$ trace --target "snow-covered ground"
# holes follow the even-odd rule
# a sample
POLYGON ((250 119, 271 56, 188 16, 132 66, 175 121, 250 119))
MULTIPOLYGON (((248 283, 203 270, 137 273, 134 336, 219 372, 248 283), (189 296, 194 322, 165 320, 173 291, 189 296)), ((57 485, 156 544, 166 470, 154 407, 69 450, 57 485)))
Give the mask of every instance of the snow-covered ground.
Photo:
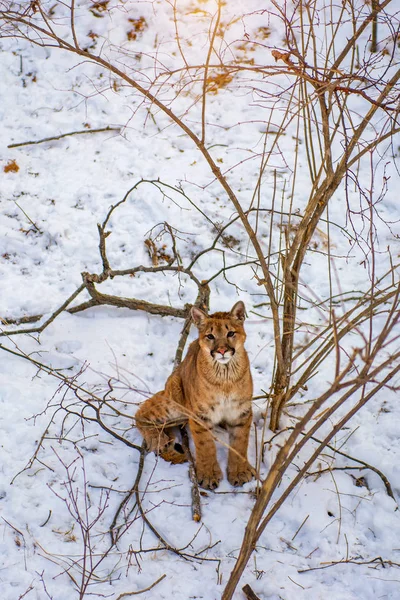
MULTIPOLYGON (((181 555, 168 551, 140 517, 134 497, 123 507, 117 524, 130 526, 114 547, 108 531, 124 495, 133 487, 140 454, 93 423, 68 413, 83 406, 73 392, 62 386, 55 373, 76 378, 75 383, 101 398, 107 395, 122 414, 104 415, 108 425, 135 445, 142 442, 131 420, 140 401, 160 389, 171 371, 183 320, 103 305, 73 315, 63 312, 40 334, 1 337, 0 358, 0 595, 3 600, 36 599, 113 598, 145 589, 166 574, 154 588, 141 594, 142 599, 219 599, 238 555, 245 526, 254 504, 254 481, 236 491, 224 479, 217 491, 203 494, 201 525, 191 520, 190 482, 186 465, 173 466, 147 455, 139 488, 143 505, 153 526, 181 555), (82 593, 82 569, 100 560, 88 587, 82 593), (84 558, 84 535, 90 535, 91 556, 84 558), (22 356, 28 356, 54 370, 51 375, 22 356)), ((40 48, 21 39, 0 39, 0 318, 12 319, 41 314, 43 322, 82 284, 81 272, 101 273, 97 223, 102 223, 108 212, 138 181, 146 179, 110 217, 107 253, 113 270, 152 264, 144 240, 151 234, 158 246, 171 253, 171 239, 162 229, 165 221, 176 231, 177 249, 184 265, 213 243, 217 231, 212 224, 225 225, 237 214, 190 139, 151 103, 99 66, 58 48, 40 48), (112 129, 13 148, 8 145, 105 127, 112 129)), ((233 598, 244 598, 240 588, 247 582, 262 600, 395 600, 400 598, 400 525, 398 508, 376 473, 369 471, 336 470, 305 479, 278 512, 262 536, 233 598)), ((245 207, 271 208, 274 181, 278 181, 276 207, 302 212, 310 190, 307 157, 299 152, 293 191, 293 152, 302 135, 292 123, 280 137, 263 174, 260 198, 253 196, 259 176, 266 128, 273 131, 275 121, 262 97, 268 87, 261 76, 251 92, 245 75, 239 73, 233 85, 223 84, 207 100, 207 146, 245 207)), ((203 64, 207 56, 209 16, 216 10, 213 0, 177 2, 177 23, 173 18, 173 3, 110 2, 110 14, 98 3, 78 2, 76 26, 81 42, 114 60, 120 48, 119 61, 144 86, 155 76, 154 63, 162 70, 180 68, 184 62, 176 42, 176 22, 189 64, 203 64)), ((333 294, 356 296, 368 289, 372 266, 368 256, 368 226, 357 212, 358 190, 349 191, 355 212, 347 222, 342 188, 329 206, 332 278, 328 277, 326 221, 322 221, 302 273, 298 340, 328 320, 327 304, 311 309, 306 299, 321 301, 333 294), (354 245, 352 224, 361 232, 360 243, 354 245)), ((335 438, 333 446, 380 469, 391 482, 395 498, 400 498, 400 411, 395 390, 383 389, 335 438)), ((233 268, 211 281, 211 311, 227 310, 240 298, 246 303, 249 316, 246 326, 256 397, 270 386, 274 357, 271 313, 250 264, 233 268)), ((267 46, 281 48, 282 36, 261 0, 248 0, 221 6, 225 38, 217 38, 219 51, 274 64, 267 46), (251 38, 260 42, 251 52, 245 44, 251 38)), ((398 214, 398 175, 388 156, 375 168, 375 181, 371 182, 366 159, 358 178, 379 196, 383 174, 388 188, 376 211, 376 277, 390 267, 388 247, 394 264, 400 254, 398 214)), ((106 281, 97 287, 101 292, 176 307, 195 302, 198 288, 186 275, 141 273, 106 281)), ((224 267, 256 260, 242 227, 237 220, 227 231, 230 237, 199 259, 193 270, 199 280, 209 279, 224 267)), ((200 134, 201 130, 201 72, 197 84, 174 77, 154 92, 200 134)), ((266 407, 264 400, 256 400, 249 458, 254 465, 259 454, 266 407)), ((302 392, 301 403, 318 397, 335 369, 333 356, 302 392)), ((354 466, 354 462, 327 450, 314 468, 354 466)), ((264 478, 285 434, 269 446, 259 471, 264 478)), ((269 218, 261 216, 256 229, 267 254, 270 233, 269 218)), ((67 30, 63 3, 54 3, 54 18, 67 30)), ((280 250, 279 216, 274 222, 273 252, 280 250)), ((222 443, 218 449, 221 465, 226 465, 226 449, 222 443)), ((290 412, 284 416, 284 427, 296 423, 290 412)), ((288 482, 306 455, 285 476, 288 482)), ((22 326, 1 326, 6 332, 22 326)), ((89 299, 81 294, 73 304, 89 299)), ((364 99, 357 97, 361 113, 364 99)))

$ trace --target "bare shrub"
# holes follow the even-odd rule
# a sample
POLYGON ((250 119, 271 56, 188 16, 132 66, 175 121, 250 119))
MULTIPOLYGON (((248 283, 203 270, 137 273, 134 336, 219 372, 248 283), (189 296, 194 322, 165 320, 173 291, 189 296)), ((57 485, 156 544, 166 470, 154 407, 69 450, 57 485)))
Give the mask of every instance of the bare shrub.
MULTIPOLYGON (((299 420, 282 446, 267 478, 259 484, 259 494, 246 530, 240 554, 222 598, 231 599, 244 568, 263 530, 333 436, 378 392, 388 386, 397 391, 397 383, 391 383, 399 371, 398 319, 399 315, 398 265, 393 262, 390 247, 377 262, 377 237, 383 217, 379 207, 387 191, 388 180, 383 160, 394 161, 394 137, 400 130, 398 123, 400 93, 398 59, 399 14, 392 0, 369 4, 356 0, 336 5, 317 1, 292 3, 272 2, 272 8, 239 16, 243 22, 266 16, 267 24, 237 38, 234 21, 224 22, 224 2, 216 1, 214 13, 202 11, 201 34, 208 46, 202 65, 192 57, 190 40, 182 32, 181 19, 191 19, 191 14, 180 16, 174 3, 170 6, 176 34, 174 50, 180 61, 174 69, 158 60, 157 52, 145 58, 153 68, 141 67, 138 54, 104 36, 102 47, 92 35, 93 47, 86 47, 80 39, 75 1, 59 6, 57 18, 41 3, 22 4, 1 1, 1 35, 15 37, 46 47, 54 47, 106 71, 112 79, 129 87, 143 102, 142 106, 155 111, 185 135, 209 169, 209 185, 219 186, 236 213, 232 220, 221 225, 210 220, 205 207, 197 205, 216 235, 211 247, 202 249, 192 260, 180 258, 173 224, 164 224, 171 248, 168 256, 160 254, 151 240, 148 244, 152 266, 138 265, 124 271, 113 270, 106 253, 107 223, 117 205, 112 208, 99 228, 102 273, 82 273, 83 284, 45 323, 36 328, 4 331, 9 336, 25 332, 38 333, 68 307, 70 313, 103 303, 185 318, 184 335, 189 331, 188 307, 163 307, 102 294, 97 287, 107 279, 141 272, 173 272, 189 278, 197 286, 198 296, 192 302, 207 305, 212 281, 227 277, 230 268, 247 266, 248 281, 255 277, 264 300, 253 311, 265 306, 271 311, 276 358, 271 381, 266 383, 264 398, 271 403, 270 430, 278 432, 285 412, 320 370, 330 375, 321 382, 321 392, 309 406, 296 406, 291 415, 299 420), (223 160, 211 149, 216 140, 208 110, 212 100, 239 88, 243 97, 259 108, 262 142, 251 158, 258 166, 249 192, 243 193, 237 184, 240 175, 249 176, 245 148, 239 161, 230 163, 228 151, 224 156, 229 167, 222 171, 223 160), (227 229, 237 220, 250 251, 237 265, 225 265, 204 282, 196 271, 198 259, 206 252, 221 251, 221 245, 231 243, 227 229), (350 247, 360 256, 366 282, 359 290, 342 289, 331 238, 332 227, 341 229, 345 240, 342 257, 350 247), (323 279, 329 292, 323 299, 306 284, 307 263, 317 253, 324 257, 323 279), (271 499, 300 449, 307 448, 310 456, 272 506, 271 499), (89 293, 90 300, 72 308, 68 306, 83 289, 89 293), (320 430, 320 440, 315 447, 312 437, 320 430), (299 317, 300 306, 309 319, 299 317), (342 212, 344 219, 332 217, 342 212)), ((127 32, 128 40, 138 42, 151 25, 138 13, 127 32)), ((92 7, 103 20, 120 8, 108 1, 92 7)), ((260 446, 260 462, 267 439, 265 426, 260 446)), ((99 405, 90 404, 99 425, 99 405)), ((176 353, 179 362, 185 341, 185 336, 176 353)), ((221 129, 219 143, 225 142, 221 129)), ((165 189, 165 184, 151 182, 165 189)))

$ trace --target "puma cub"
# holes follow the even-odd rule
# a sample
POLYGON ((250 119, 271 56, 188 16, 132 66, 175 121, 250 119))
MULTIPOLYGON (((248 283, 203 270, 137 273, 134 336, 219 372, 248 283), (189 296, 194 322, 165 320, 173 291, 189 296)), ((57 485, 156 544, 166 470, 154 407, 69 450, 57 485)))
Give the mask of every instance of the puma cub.
POLYGON ((164 390, 145 401, 136 413, 136 423, 146 442, 148 450, 156 452, 164 459, 174 463, 183 462, 187 459, 175 444, 175 437, 172 428, 176 423, 188 422, 196 450, 196 473, 199 484, 204 488, 215 489, 223 476, 217 460, 215 444, 212 431, 218 425, 225 427, 229 433, 229 449, 227 473, 229 482, 235 486, 240 486, 252 479, 252 470, 247 460, 247 450, 252 417, 252 395, 253 389, 248 356, 244 346, 246 335, 244 330, 245 308, 242 301, 235 304, 230 312, 219 312, 209 315, 194 306, 190 311, 200 335, 190 346, 185 358, 168 379, 164 390))

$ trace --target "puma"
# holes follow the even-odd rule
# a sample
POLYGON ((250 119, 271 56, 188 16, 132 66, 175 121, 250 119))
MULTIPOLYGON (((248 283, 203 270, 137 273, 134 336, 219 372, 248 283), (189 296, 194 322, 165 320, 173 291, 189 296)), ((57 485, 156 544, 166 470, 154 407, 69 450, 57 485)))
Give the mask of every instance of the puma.
POLYGON ((215 490, 223 476, 217 460, 213 431, 214 426, 221 426, 227 429, 229 434, 229 448, 227 474, 229 482, 235 486, 240 486, 252 479, 252 469, 247 461, 249 434, 252 421, 252 397, 253 387, 248 356, 244 346, 246 335, 244 329, 245 307, 242 301, 235 304, 230 312, 219 312, 209 315, 198 308, 192 307, 191 316, 199 332, 198 339, 192 342, 184 359, 167 380, 164 390, 145 401, 136 413, 136 423, 146 443, 147 449, 155 452, 172 463, 184 462, 186 457, 175 442, 174 424, 188 422, 196 450, 196 474, 200 486, 215 490))

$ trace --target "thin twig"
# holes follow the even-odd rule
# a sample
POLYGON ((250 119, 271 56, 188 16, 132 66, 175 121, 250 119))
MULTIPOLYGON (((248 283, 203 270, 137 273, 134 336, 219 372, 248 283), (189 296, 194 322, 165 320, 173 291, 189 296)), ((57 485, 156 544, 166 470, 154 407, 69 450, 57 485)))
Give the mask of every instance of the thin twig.
POLYGON ((138 488, 143 471, 145 457, 146 453, 145 449, 145 445, 143 442, 140 451, 140 457, 139 462, 138 469, 135 481, 130 491, 126 495, 121 502, 113 518, 109 531, 113 545, 118 541, 118 533, 116 536, 114 533, 119 515, 130 499, 133 494, 139 494, 139 488, 138 488))
MULTIPOLYGON (((196 523, 202 520, 200 493, 196 473, 195 463, 190 448, 188 434, 186 426, 182 426, 181 430, 182 446, 189 462, 189 478, 191 482, 192 518, 196 523)), ((186 344, 192 322, 191 313, 189 313, 182 330, 175 357, 174 364, 174 370, 178 367, 181 362, 184 348, 186 344)), ((205 284, 200 286, 195 305, 208 313, 209 306, 210 290, 209 285, 205 284)))
POLYGON ((28 220, 34 228, 38 233, 42 234, 43 232, 29 216, 23 208, 18 204, 16 200, 14 200, 14 202, 15 204, 28 220))
MULTIPOLYGON (((178 345, 175 356, 173 370, 175 370, 181 362, 185 345, 187 341, 190 330, 190 328, 192 321, 191 314, 192 313, 188 312, 180 337, 178 345)), ((210 289, 208 285, 203 283, 199 289, 198 295, 194 304, 193 305, 208 313, 209 307, 210 289)))
POLYGON ((385 568, 385 565, 392 566, 400 567, 400 564, 389 560, 383 560, 380 556, 375 558, 367 561, 361 561, 350 559, 335 561, 316 567, 306 569, 298 570, 298 573, 304 573, 312 571, 321 570, 329 568, 333 566, 344 564, 367 565, 376 564, 377 566, 379 565, 385 568))
POLYGON ((295 533, 291 540, 292 541, 294 540, 304 525, 308 519, 310 515, 308 514, 303 521, 295 533))
POLYGON ((113 127, 107 126, 107 127, 96 129, 87 129, 79 131, 70 132, 37 140, 18 143, 11 144, 6 147, 11 148, 16 148, 25 146, 30 145, 34 145, 56 140, 59 140, 66 137, 77 135, 90 134, 103 132, 114 131, 120 131, 120 127, 113 127))
MULTIPOLYGON (((342 451, 337 449, 333 446, 327 443, 326 447, 333 451, 333 452, 360 464, 366 468, 376 473, 381 479, 385 487, 387 494, 397 503, 397 501, 394 495, 392 487, 388 479, 384 473, 377 468, 362 460, 354 457, 342 451)), ((323 442, 314 436, 310 436, 310 439, 320 444, 323 442)), ((294 428, 290 427, 286 429, 290 430, 294 428)), ((303 431, 300 435, 306 435, 303 431)))
POLYGON ((198 484, 196 475, 196 471, 194 461, 192 454, 190 450, 188 434, 186 427, 181 427, 181 433, 182 447, 188 459, 189 465, 189 477, 192 484, 191 490, 192 506, 192 519, 196 522, 201 521, 202 516, 201 507, 200 492, 198 484))
POLYGON ((7 336, 7 337, 24 333, 41 333, 48 325, 52 323, 59 314, 64 311, 67 307, 86 287, 85 282, 78 287, 56 311, 51 314, 51 315, 41 326, 33 328, 20 330, 16 330, 5 332, 0 332, 0 336, 7 336))
POLYGON ((43 527, 48 523, 48 522, 50 519, 52 513, 51 509, 49 509, 49 513, 48 516, 44 522, 40 525, 38 526, 43 527))
POLYGON ((162 576, 149 586, 148 587, 138 591, 132 592, 126 592, 119 595, 116 600, 120 600, 129 596, 137 595, 143 593, 152 589, 166 577, 166 574, 163 574, 162 576))

